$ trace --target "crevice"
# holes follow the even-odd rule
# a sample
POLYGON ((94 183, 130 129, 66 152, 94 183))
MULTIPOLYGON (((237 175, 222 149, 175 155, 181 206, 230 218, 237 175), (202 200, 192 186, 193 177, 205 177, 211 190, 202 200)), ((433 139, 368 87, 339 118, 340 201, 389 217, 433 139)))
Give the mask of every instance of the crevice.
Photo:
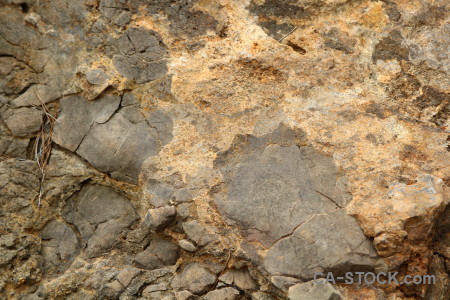
POLYGON ((338 203, 330 197, 319 191, 314 189, 309 189, 316 192, 329 200, 337 206, 337 208, 342 208, 340 209, 345 208, 343 207, 338 203))

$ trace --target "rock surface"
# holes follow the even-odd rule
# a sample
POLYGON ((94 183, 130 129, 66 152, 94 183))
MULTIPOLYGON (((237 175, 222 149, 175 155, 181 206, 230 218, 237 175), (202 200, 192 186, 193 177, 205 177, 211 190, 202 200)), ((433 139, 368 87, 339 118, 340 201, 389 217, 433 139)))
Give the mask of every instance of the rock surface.
POLYGON ((343 300, 344 298, 340 294, 331 284, 324 281, 318 281, 318 283, 312 281, 304 283, 295 285, 289 288, 288 296, 290 300, 314 300, 318 299, 329 300, 343 300))
POLYGON ((449 2, 444 0, 425 1, 271 0, 154 0, 82 0, 0 0, 0 299, 256 299, 445 299, 449 293, 450 121, 449 2), (311 285, 315 272, 340 274, 359 271, 396 272, 400 275, 436 275, 435 285, 311 285))

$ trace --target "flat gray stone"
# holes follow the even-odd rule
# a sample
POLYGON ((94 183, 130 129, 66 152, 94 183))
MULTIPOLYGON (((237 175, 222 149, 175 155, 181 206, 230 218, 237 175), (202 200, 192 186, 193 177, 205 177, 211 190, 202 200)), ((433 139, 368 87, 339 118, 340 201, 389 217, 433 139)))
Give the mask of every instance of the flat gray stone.
POLYGON ((283 146, 274 144, 262 148, 262 152, 251 153, 247 156, 237 165, 228 185, 228 192, 226 197, 216 197, 216 202, 220 211, 226 216, 240 225, 250 239, 259 241, 268 246, 281 237, 290 233, 300 224, 304 222, 314 214, 330 212, 340 206, 344 206, 348 199, 348 195, 339 186, 337 170, 331 157, 324 156, 314 151, 311 147, 283 146))
POLYGON ((107 96, 96 99, 95 101, 89 102, 78 96, 69 96, 60 100, 60 113, 54 129, 53 140, 61 146, 74 152, 78 147, 83 139, 94 123, 100 124, 109 120, 109 119, 117 109, 120 103, 120 97, 116 96, 107 96))
POLYGON ((157 33, 153 31, 140 28, 130 28, 118 39, 117 46, 121 54, 115 55, 113 58, 113 63, 118 72, 125 77, 129 79, 134 80, 138 83, 144 83, 163 77, 167 72, 167 63, 165 59, 167 55, 167 51, 161 39, 157 33))
POLYGON ((86 72, 86 80, 91 84, 96 85, 100 85, 104 84, 108 79, 109 81, 109 76, 101 69, 97 69, 99 68, 95 69, 91 69, 86 72))
POLYGON ((182 227, 185 232, 190 239, 200 246, 204 246, 217 239, 218 238, 216 234, 212 233, 209 232, 208 228, 203 225, 198 221, 197 220, 194 220, 183 223, 182 227))
POLYGON ((160 207, 167 205, 170 203, 173 197, 174 193, 175 192, 173 188, 165 184, 159 183, 161 184, 152 185, 150 186, 149 191, 152 195, 150 202, 153 206, 160 207))
POLYGON ((171 287, 177 290, 188 290, 195 294, 199 294, 206 291, 210 287, 215 283, 217 277, 201 264, 199 263, 191 263, 185 267, 181 273, 176 275, 171 283, 171 287))
POLYGON ((118 242, 118 236, 138 218, 130 202, 111 188, 99 185, 86 184, 77 194, 68 199, 67 203, 63 210, 63 215, 66 220, 76 226, 83 240, 87 243, 87 247, 86 251, 89 257, 94 257, 114 247, 118 242))
POLYGON ((35 133, 40 129, 43 119, 43 112, 39 109, 32 107, 30 108, 24 107, 16 109, 9 109, 5 111, 2 115, 2 117, 7 126, 11 131, 12 135, 17 136, 24 136, 29 135, 35 133))
POLYGON ((116 114, 122 99, 118 96, 106 96, 91 102, 86 101, 78 95, 61 99, 61 112, 56 125, 53 139, 57 144, 78 154, 101 172, 109 173, 113 177, 120 180, 136 183, 143 163, 145 159, 158 153, 161 147, 172 139, 172 120, 160 111, 154 112, 146 119, 142 116, 137 102, 130 96, 124 97, 124 104, 116 114))
POLYGON ((42 253, 47 268, 52 269, 61 266, 68 266, 73 260, 79 252, 81 248, 75 233, 73 231, 66 223, 54 220, 51 220, 44 228, 41 232, 40 236, 42 240, 42 253))
POLYGON ((340 293, 329 283, 322 281, 319 283, 313 282, 315 281, 310 281, 305 283, 297 284, 289 288, 288 296, 290 300, 342 300, 344 299, 340 293))
POLYGON ((377 254, 371 241, 364 235, 357 222, 353 217, 347 215, 343 210, 339 209, 329 214, 321 214, 313 216, 311 219, 302 224, 290 235, 277 241, 269 250, 265 258, 264 263, 266 268, 270 273, 301 278, 304 280, 309 280, 313 278, 315 272, 326 272, 331 271, 342 274, 347 271, 357 270, 360 271, 373 271, 377 262, 377 254))
POLYGON ((170 265, 174 265, 177 261, 179 257, 180 249, 176 245, 169 241, 164 239, 156 238, 151 241, 149 245, 145 250, 135 256, 135 262, 146 269, 151 270, 170 265))
POLYGON ((133 124, 119 114, 115 114, 107 123, 94 125, 86 135, 83 141, 79 147, 77 153, 98 169, 103 172, 111 173, 112 176, 122 180, 135 181, 139 175, 142 164, 146 158, 157 154, 159 150, 158 142, 154 132, 145 123, 133 124))
POLYGON ((204 297, 205 300, 232 300, 239 299, 239 291, 231 287, 224 287, 226 288, 217 289, 207 293, 204 297))
POLYGON ((144 221, 145 225, 149 228, 154 231, 158 231, 162 230, 175 220, 176 216, 176 210, 175 206, 167 206, 153 209, 149 209, 145 216, 144 221))
POLYGON ((197 251, 197 247, 191 242, 189 240, 183 239, 178 242, 178 243, 181 248, 189 252, 193 252, 197 251))
POLYGON ((231 147, 218 155, 215 165, 223 175, 224 183, 213 190, 214 198, 219 210, 229 224, 240 228, 248 240, 260 242, 268 251, 264 259, 264 265, 272 276, 284 276, 298 278, 304 281, 313 278, 315 272, 330 270, 341 272, 357 270, 373 270, 377 262, 377 255, 371 241, 365 236, 356 220, 345 213, 345 207, 351 199, 351 195, 347 190, 345 178, 336 167, 332 157, 323 155, 307 145, 307 141, 301 131, 295 131, 281 125, 272 133, 260 137, 248 136, 238 136, 231 147))

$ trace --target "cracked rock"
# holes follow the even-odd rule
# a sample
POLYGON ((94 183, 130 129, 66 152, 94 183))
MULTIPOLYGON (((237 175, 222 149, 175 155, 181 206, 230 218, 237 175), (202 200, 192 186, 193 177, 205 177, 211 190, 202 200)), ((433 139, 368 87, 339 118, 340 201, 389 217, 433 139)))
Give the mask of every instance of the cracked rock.
POLYGON ((63 222, 52 220, 44 228, 41 233, 41 237, 43 241, 42 246, 42 253, 44 257, 47 268, 52 269, 61 265, 67 266, 71 263, 78 253, 80 249, 80 245, 76 236, 72 229, 68 225, 63 222))
POLYGON ((36 108, 24 108, 12 109, 8 110, 1 115, 6 124, 11 131, 12 135, 17 136, 25 136, 36 132, 40 129, 42 122, 43 112, 36 108))
POLYGON ((171 223, 175 220, 176 216, 176 210, 175 206, 164 206, 166 207, 161 207, 153 209, 149 209, 144 219, 144 223, 153 231, 160 231, 167 227, 171 223))
POLYGON ((217 289, 207 293, 204 298, 206 300, 232 300, 239 299, 239 291, 231 287, 224 287, 226 288, 217 289))
POLYGON ((200 246, 204 246, 217 239, 217 235, 210 233, 207 227, 206 227, 196 220, 194 220, 183 223, 183 229, 186 233, 188 237, 198 245, 200 246))
POLYGON ((270 248, 265 258, 264 263, 268 271, 273 274, 282 274, 307 280, 312 279, 315 272, 323 272, 332 271, 341 274, 356 269, 359 271, 373 271, 377 263, 377 253, 374 248, 372 242, 364 235, 357 222, 354 218, 347 215, 344 211, 339 209, 329 214, 322 214, 316 215, 301 225, 290 235, 281 239, 270 248))
POLYGON ((53 138, 56 143, 65 148, 74 151, 78 148, 83 139, 94 123, 99 124, 103 123, 109 120, 118 107, 120 102, 120 97, 114 96, 110 96, 102 97, 92 102, 89 102, 78 96, 70 96, 60 100, 60 114, 55 125, 53 138))
POLYGON ((112 189, 108 187, 97 185, 87 184, 76 194, 69 199, 63 210, 63 214, 65 219, 76 226, 82 238, 87 245, 86 251, 89 257, 93 257, 98 255, 105 251, 110 249, 118 243, 117 237, 136 220, 137 216, 130 202, 112 189))
POLYGON ((327 300, 342 300, 344 299, 340 293, 329 283, 322 280, 317 283, 313 281, 308 282, 295 285, 289 288, 288 296, 290 300, 316 300, 320 299, 327 300))
POLYGON ((179 249, 176 245, 169 241, 160 238, 156 238, 151 241, 149 246, 142 252, 136 255, 135 260, 136 263, 149 270, 157 269, 163 266, 174 265, 178 259, 179 255, 179 249))
POLYGON ((157 33, 153 31, 140 28, 129 28, 118 41, 118 48, 122 54, 113 56, 113 63, 118 72, 125 77, 129 79, 134 80, 138 83, 144 83, 163 77, 167 72, 167 63, 165 59, 167 52, 165 47, 161 39, 157 33))
POLYGON ((340 177, 339 173, 331 157, 325 156, 317 152, 313 148, 306 146, 300 147, 293 145, 294 139, 289 142, 290 135, 294 138, 299 134, 281 127, 272 135, 264 136, 260 138, 250 137, 247 145, 235 147, 244 147, 244 155, 234 158, 232 149, 225 152, 223 158, 219 157, 216 164, 221 164, 220 160, 224 159, 224 165, 221 169, 226 178, 227 194, 216 193, 215 200, 221 213, 228 218, 230 224, 237 223, 250 240, 258 240, 266 246, 269 246, 278 239, 292 232, 296 227, 309 219, 313 215, 323 213, 329 213, 338 208, 345 206, 351 196, 346 190, 344 178, 340 177), (267 144, 275 138, 279 139, 277 144, 267 144))
POLYGON ((176 275, 171 283, 171 287, 178 290, 186 289, 190 291, 195 294, 199 294, 206 291, 210 287, 215 283, 217 277, 201 264, 197 263, 191 263, 185 267, 181 273, 176 275))

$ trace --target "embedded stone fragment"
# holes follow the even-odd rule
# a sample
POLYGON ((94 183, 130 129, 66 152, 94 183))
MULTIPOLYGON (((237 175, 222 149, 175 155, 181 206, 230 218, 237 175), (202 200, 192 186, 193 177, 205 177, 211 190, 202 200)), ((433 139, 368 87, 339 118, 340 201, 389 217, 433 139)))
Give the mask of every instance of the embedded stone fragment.
POLYGON ((68 225, 63 222, 52 220, 45 226, 40 235, 43 241, 42 249, 42 253, 44 257, 47 268, 52 269, 59 266, 68 266, 73 260, 80 250, 81 248, 75 233, 73 231, 68 225))
POLYGON ((307 147, 271 145, 263 148, 261 153, 249 153, 237 164, 229 181, 227 197, 216 196, 216 202, 221 212, 233 222, 237 222, 250 239, 256 239, 268 246, 281 237, 290 233, 300 224, 306 221, 315 214, 328 213, 338 208, 345 206, 349 198, 331 157, 324 156, 307 147))
POLYGON ((349 270, 368 271, 373 271, 377 262, 377 254, 372 243, 363 233, 355 219, 349 216, 342 210, 337 210, 329 214, 321 214, 312 216, 309 220, 297 227, 293 233, 277 241, 269 250, 265 258, 264 263, 267 270, 273 274, 280 274, 300 278, 304 280, 309 280, 314 277, 314 273, 319 272, 333 271, 342 274, 349 270))
POLYGON ((239 291, 231 287, 224 287, 226 288, 217 289, 207 293, 204 299, 207 300, 232 300, 239 299, 239 291))
POLYGON ((90 84, 97 85, 101 85, 105 83, 109 78, 109 76, 101 69, 97 69, 91 69, 86 72, 86 79, 90 84))
POLYGON ((162 207, 153 209, 149 209, 144 219, 144 224, 154 231, 158 231, 162 230, 175 220, 176 216, 176 210, 175 206, 166 206, 162 207))
POLYGON ((169 241, 163 239, 157 238, 152 240, 149 246, 142 252, 135 256, 135 262, 147 269, 152 270, 163 266, 170 265, 174 265, 178 259, 179 255, 179 249, 176 245, 169 241))
POLYGON ((186 233, 188 237, 198 245, 200 246, 204 246, 218 238, 216 234, 210 232, 208 228, 200 223, 200 222, 196 220, 194 220, 183 223, 183 229, 186 233))
POLYGON ((371 242, 363 233, 356 220, 345 213, 344 208, 351 198, 346 188, 345 179, 339 172, 332 158, 319 153, 309 146, 298 146, 302 141, 302 134, 281 126, 274 133, 259 137, 236 138, 234 145, 218 157, 216 164, 224 175, 224 186, 214 190, 215 200, 220 211, 227 219, 229 224, 236 224, 244 233, 248 239, 259 241, 269 250, 264 259, 264 265, 271 274, 277 276, 288 276, 305 280, 313 278, 314 272, 322 272, 327 269, 343 272, 356 268, 363 270, 373 270, 377 262, 377 254, 371 242))
POLYGON ((94 257, 111 248, 118 242, 118 237, 123 231, 135 221, 137 217, 133 207, 129 201, 111 188, 99 185, 87 184, 76 194, 69 199, 63 210, 63 214, 65 219, 76 226, 82 238, 87 244, 86 251, 89 257, 94 257))
POLYGON ((190 291, 195 294, 199 294, 206 291, 210 287, 215 283, 217 277, 201 264, 197 263, 191 263, 185 267, 181 273, 176 275, 171 283, 171 287, 178 290, 185 289, 190 291))
POLYGON ((172 137, 171 131, 172 127, 171 119, 159 110, 152 113, 146 121, 140 113, 137 104, 131 103, 121 108, 118 113, 114 114, 119 107, 121 99, 117 96, 106 96, 91 102, 87 102, 82 97, 72 96, 61 100, 61 113, 55 126, 54 141, 63 147, 76 152, 99 170, 110 174, 117 179, 136 183, 142 164, 147 157, 158 154, 161 146, 170 141, 172 137), (151 127, 152 122, 159 122, 159 126, 151 127))
POLYGON ((3 120, 11 131, 12 135, 17 136, 25 136, 36 132, 40 129, 43 119, 43 112, 36 108, 30 108, 22 107, 24 108, 12 109, 7 110, 2 115, 3 120))
POLYGON ((153 135, 151 130, 145 123, 133 124, 119 114, 115 114, 107 123, 95 125, 86 135, 78 149, 77 153, 98 169, 120 179, 130 181, 135 181, 139 174, 143 161, 149 156, 157 154, 159 149, 156 137, 153 135))
POLYGON ((138 83, 144 83, 163 77, 167 72, 167 63, 165 59, 167 51, 161 39, 157 33, 153 31, 140 28, 130 28, 118 39, 118 46, 119 50, 122 54, 113 56, 113 64, 120 74, 129 79, 134 80, 138 83))
POLYGON ((340 293, 329 283, 321 280, 317 283, 312 281, 295 285, 289 288, 288 296, 290 300, 316 300, 320 299, 327 300, 342 300, 344 299, 340 293))
POLYGON ((92 102, 89 102, 78 96, 69 96, 60 100, 60 113, 54 128, 53 140, 61 146, 72 151, 76 151, 83 139, 94 123, 99 124, 107 122, 119 106, 120 102, 120 97, 114 96, 110 96, 102 97, 92 102))
POLYGON ((180 247, 185 250, 190 252, 194 252, 198 249, 197 248, 193 243, 188 240, 184 239, 183 239, 178 242, 180 247))

